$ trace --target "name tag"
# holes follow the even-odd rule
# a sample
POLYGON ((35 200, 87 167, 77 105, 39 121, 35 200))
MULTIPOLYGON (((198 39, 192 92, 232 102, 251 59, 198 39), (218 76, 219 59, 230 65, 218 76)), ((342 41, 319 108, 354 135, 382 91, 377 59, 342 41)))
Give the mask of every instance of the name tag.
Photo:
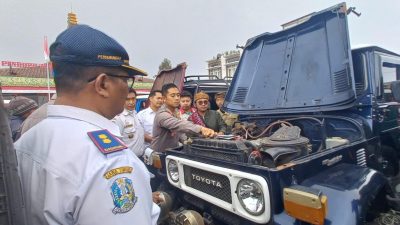
POLYGON ((133 124, 128 124, 123 127, 125 128, 133 127, 133 124))

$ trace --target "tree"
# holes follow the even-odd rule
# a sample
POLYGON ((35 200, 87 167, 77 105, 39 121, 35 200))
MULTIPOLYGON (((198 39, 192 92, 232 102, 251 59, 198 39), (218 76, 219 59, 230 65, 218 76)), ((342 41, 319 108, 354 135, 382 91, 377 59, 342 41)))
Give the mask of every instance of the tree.
POLYGON ((171 61, 169 59, 165 58, 164 59, 161 63, 159 67, 159 71, 166 70, 168 70, 172 68, 171 61))

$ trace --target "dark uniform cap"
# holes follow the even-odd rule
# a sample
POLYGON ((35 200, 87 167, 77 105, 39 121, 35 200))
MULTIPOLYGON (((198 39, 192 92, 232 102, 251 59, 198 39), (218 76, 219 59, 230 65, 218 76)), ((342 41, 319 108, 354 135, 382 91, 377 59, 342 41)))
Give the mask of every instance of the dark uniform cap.
POLYGON ((129 64, 129 56, 125 49, 115 40, 104 33, 89 26, 85 25, 76 25, 71 27, 59 34, 54 43, 50 47, 50 57, 51 61, 56 63, 59 62, 83 65, 86 66, 122 67, 127 71, 130 76, 137 75, 147 75, 147 73, 140 69, 134 67, 129 64))
POLYGON ((18 116, 22 115, 30 110, 38 108, 38 107, 37 103, 33 100, 22 96, 18 96, 10 100, 10 102, 8 108, 10 112, 10 114, 14 116, 18 116))

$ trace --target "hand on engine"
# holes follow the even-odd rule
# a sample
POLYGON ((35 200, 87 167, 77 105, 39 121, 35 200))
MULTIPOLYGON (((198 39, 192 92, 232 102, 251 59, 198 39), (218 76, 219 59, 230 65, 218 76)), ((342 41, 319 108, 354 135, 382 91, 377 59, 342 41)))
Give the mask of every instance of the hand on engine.
POLYGON ((216 134, 217 133, 213 130, 205 127, 202 127, 201 130, 201 134, 206 137, 214 137, 216 134))

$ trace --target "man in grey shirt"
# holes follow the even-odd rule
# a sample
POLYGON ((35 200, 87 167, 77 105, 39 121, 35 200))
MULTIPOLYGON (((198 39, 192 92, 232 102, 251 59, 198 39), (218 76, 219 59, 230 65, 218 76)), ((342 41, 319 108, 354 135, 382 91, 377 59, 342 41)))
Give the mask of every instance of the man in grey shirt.
POLYGON ((154 140, 153 141, 150 148, 157 152, 163 152, 170 148, 178 147, 180 138, 186 133, 192 133, 201 134, 206 137, 211 137, 215 136, 215 132, 211 129, 198 125, 196 125, 189 121, 181 120, 178 115, 179 115, 177 109, 179 107, 180 99, 180 94, 179 90, 175 84, 170 83, 166 84, 162 87, 162 93, 164 100, 164 104, 157 112, 154 120, 153 131, 154 140))

